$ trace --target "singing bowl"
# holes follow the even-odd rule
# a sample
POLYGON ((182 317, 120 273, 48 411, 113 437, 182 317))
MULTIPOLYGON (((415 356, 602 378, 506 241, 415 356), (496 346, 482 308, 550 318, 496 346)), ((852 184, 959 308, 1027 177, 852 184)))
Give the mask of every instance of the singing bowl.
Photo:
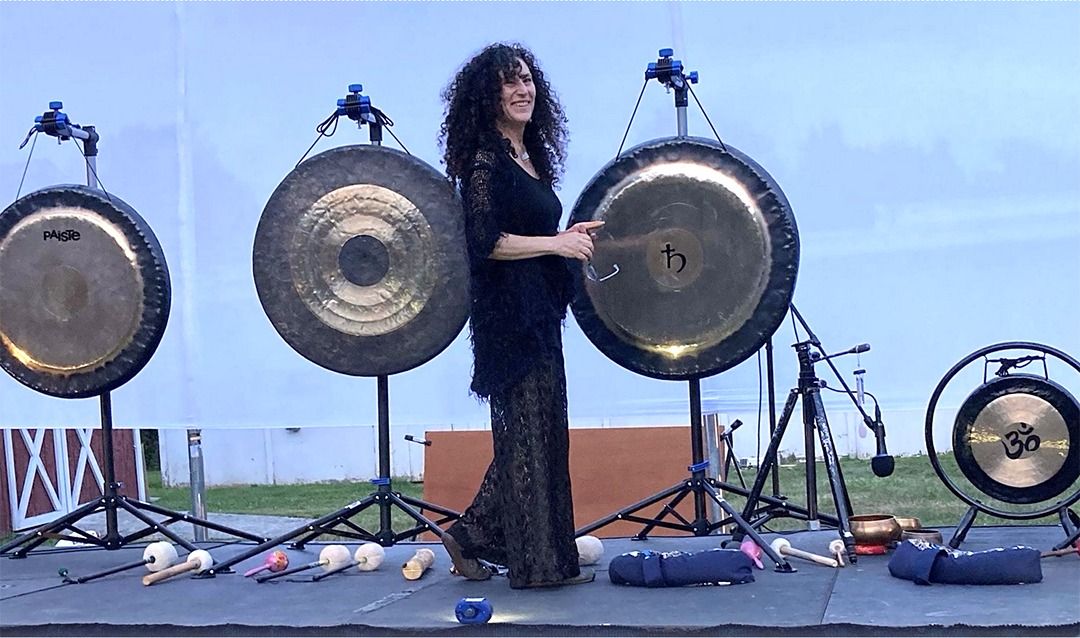
POLYGON ((851 531, 858 545, 887 545, 901 539, 902 531, 901 527, 894 516, 882 514, 856 515, 850 518, 851 531))
POLYGON ((931 529, 907 529, 902 532, 902 540, 920 540, 939 545, 943 543, 943 536, 939 530, 931 529))
POLYGON ((899 525, 902 531, 917 530, 922 528, 921 521, 915 517, 895 517, 895 519, 899 525))

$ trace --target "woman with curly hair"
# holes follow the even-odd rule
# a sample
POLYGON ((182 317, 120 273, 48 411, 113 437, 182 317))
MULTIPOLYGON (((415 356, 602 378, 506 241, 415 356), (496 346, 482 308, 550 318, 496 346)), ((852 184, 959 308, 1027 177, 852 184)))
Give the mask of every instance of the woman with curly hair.
POLYGON ((561 328, 572 289, 567 259, 589 260, 593 247, 589 230, 600 225, 592 221, 558 232, 561 204, 553 190, 562 171, 567 137, 566 119, 556 96, 531 53, 521 45, 492 44, 466 63, 443 93, 446 109, 440 135, 448 177, 461 192, 470 265, 471 333, 474 361, 471 391, 490 406, 495 457, 473 502, 442 537, 457 574, 476 581, 491 577, 491 568, 481 560, 507 566, 512 588, 553 586, 592 581, 593 572, 581 573, 575 541, 569 470, 569 438, 561 328))

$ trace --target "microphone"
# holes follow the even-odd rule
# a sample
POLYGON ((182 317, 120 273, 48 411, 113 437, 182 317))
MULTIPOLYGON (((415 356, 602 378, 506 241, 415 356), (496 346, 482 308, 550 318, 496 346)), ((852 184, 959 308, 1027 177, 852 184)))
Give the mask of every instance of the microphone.
POLYGON ((884 425, 881 420, 880 406, 875 405, 875 420, 873 425, 873 429, 876 440, 876 454, 871 461, 871 467, 874 474, 879 477, 885 477, 890 476, 893 472, 895 463, 893 457, 888 454, 886 446, 884 425))

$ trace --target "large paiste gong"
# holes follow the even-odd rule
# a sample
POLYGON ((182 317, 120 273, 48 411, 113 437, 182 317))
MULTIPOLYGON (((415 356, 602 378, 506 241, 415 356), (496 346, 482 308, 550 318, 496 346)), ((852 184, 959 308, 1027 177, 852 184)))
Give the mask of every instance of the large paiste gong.
POLYGON ((606 223, 596 234, 592 263, 575 270, 577 294, 571 308, 588 338, 611 360, 639 374, 662 379, 687 379, 705 377, 734 367, 760 348, 780 325, 793 295, 799 260, 798 232, 791 209, 781 189, 763 168, 734 148, 699 138, 678 137, 652 141, 631 149, 602 169, 589 183, 573 208, 571 223, 600 219, 606 223))
POLYGON ((1009 503, 1030 504, 1054 498, 1069 488, 1080 475, 1080 406, 1067 390, 1051 380, 1029 375, 1015 374, 996 378, 980 386, 965 400, 957 414, 953 431, 953 448, 958 467, 973 485, 988 495, 1009 503))
POLYGON ((333 149, 310 158, 286 176, 267 202, 256 232, 253 255, 255 284, 264 310, 277 331, 292 348, 316 364, 341 373, 360 376, 387 375, 409 370, 431 359, 449 345, 463 328, 469 312, 468 269, 460 202, 447 180, 428 164, 394 149, 379 146, 357 145, 333 149))
POLYGON ((0 365, 16 380, 42 393, 65 398, 82 398, 109 392, 132 378, 149 360, 161 340, 169 316, 171 293, 169 274, 161 247, 147 223, 128 205, 116 197, 85 186, 69 185, 46 188, 22 197, 0 213, 0 365))

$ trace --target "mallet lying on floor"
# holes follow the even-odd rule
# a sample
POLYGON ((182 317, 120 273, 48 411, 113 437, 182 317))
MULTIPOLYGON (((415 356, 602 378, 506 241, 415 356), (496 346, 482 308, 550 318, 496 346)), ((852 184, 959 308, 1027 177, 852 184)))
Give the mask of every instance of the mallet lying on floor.
POLYGON ((253 568, 244 573, 244 577, 250 577, 263 571, 268 570, 274 573, 280 572, 288 568, 289 562, 287 554, 283 551, 279 550, 275 550, 265 557, 263 564, 253 568))
POLYGON ((150 586, 157 582, 191 571, 199 573, 209 570, 213 565, 213 559, 209 552, 200 549, 190 553, 186 562, 179 564, 157 572, 149 574, 143 577, 142 582, 144 586, 150 586))
POLYGON ((1080 540, 1078 540, 1071 546, 1060 549, 1047 551, 1040 554, 1041 558, 1060 556, 1075 554, 1080 555, 1080 540))
POLYGON ((339 544, 325 546, 320 552, 318 560, 273 574, 257 577, 256 582, 260 583, 290 575, 321 566, 325 572, 349 563, 351 558, 348 548, 339 544))
POLYGON ((361 572, 372 571, 378 568, 384 560, 385 554, 385 550, 377 543, 370 542, 360 545, 354 553, 352 561, 324 572, 313 577, 311 581, 316 582, 334 574, 345 571, 354 566, 361 572))
POLYGON ((143 557, 140 561, 123 565, 85 576, 74 578, 68 577, 67 569, 61 569, 60 574, 66 582, 80 584, 105 576, 124 571, 140 566, 145 565, 150 572, 158 572, 178 563, 178 555, 174 546, 170 543, 163 541, 159 541, 149 544, 144 550, 143 557))
POLYGON ((829 550, 837 562, 841 567, 845 566, 844 556, 846 552, 846 548, 844 542, 840 539, 835 539, 829 543, 829 550))
POLYGON ((791 546, 790 542, 782 538, 777 538, 771 544, 772 549, 779 554, 799 558, 825 566, 836 568, 839 566, 836 560, 797 549, 791 546))
POLYGON ((402 565, 402 574, 408 580, 417 580, 422 577, 426 570, 431 567, 435 559, 434 551, 426 548, 422 548, 417 550, 413 557, 402 565))

